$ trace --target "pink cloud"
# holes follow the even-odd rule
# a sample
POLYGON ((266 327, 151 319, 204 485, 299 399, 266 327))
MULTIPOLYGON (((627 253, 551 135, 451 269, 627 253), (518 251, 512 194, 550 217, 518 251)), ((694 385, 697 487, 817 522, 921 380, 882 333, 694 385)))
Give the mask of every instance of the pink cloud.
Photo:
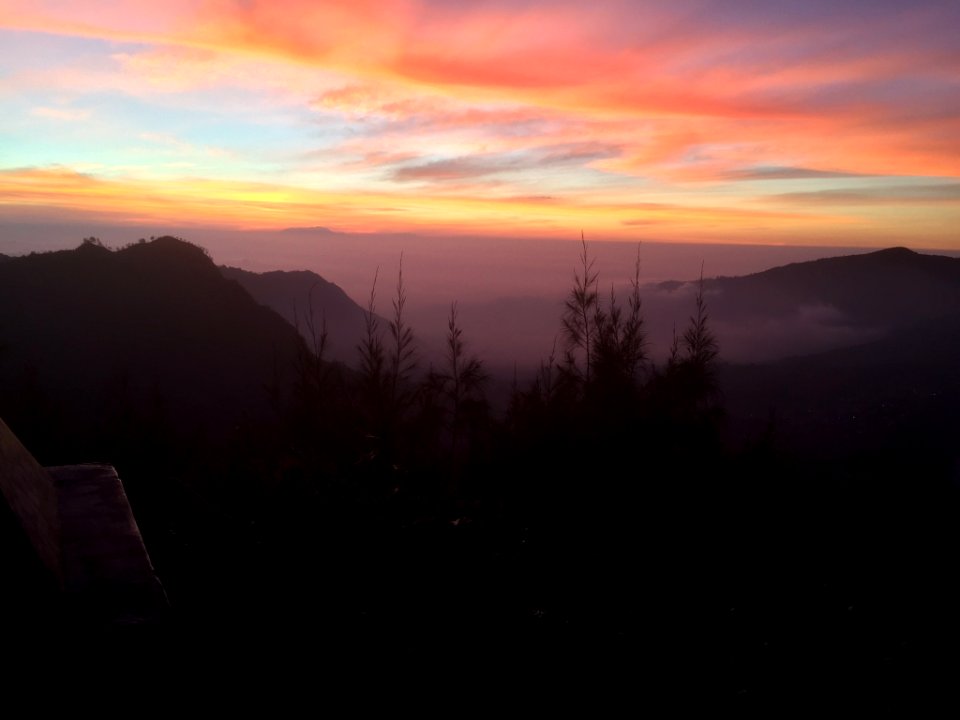
MULTIPOLYGON (((115 72, 59 67, 27 77, 30 84, 59 83, 78 92, 111 89, 139 96, 232 86, 257 86, 272 103, 287 102, 301 109, 304 123, 337 124, 340 133, 317 133, 316 146, 297 155, 297 169, 356 180, 356 187, 386 193, 374 207, 395 207, 391 193, 429 185, 431 192, 462 195, 463 205, 436 204, 438 218, 469 216, 476 203, 549 194, 557 223, 579 215, 578 200, 595 208, 606 198, 613 214, 610 226, 672 222, 678 228, 706 219, 720 226, 749 217, 758 234, 774 221, 808 217, 786 198, 779 217, 770 206, 739 215, 701 200, 685 217, 683 203, 636 218, 619 201, 650 181, 673 202, 698 190, 740 180, 753 168, 801 168, 833 175, 960 176, 960 50, 954 35, 960 13, 946 3, 920 2, 882 13, 861 2, 756 3, 640 2, 431 2, 427 0, 273 0, 176 0, 139 7, 96 0, 0 2, 0 27, 145 43, 148 47, 114 52, 115 72), (566 154, 567 186, 543 170, 552 163, 544 148, 569 148, 587 142, 608 150, 566 154), (583 187, 603 175, 603 185, 583 187)), ((538 204, 510 201, 509 216, 542 221, 538 204)), ((828 175, 767 174, 760 181, 827 180, 828 175)), ((45 102, 34 111, 53 120, 59 106, 45 102)), ((494 203, 476 214, 491 223, 494 203)), ((730 203, 744 199, 732 191, 730 203)))

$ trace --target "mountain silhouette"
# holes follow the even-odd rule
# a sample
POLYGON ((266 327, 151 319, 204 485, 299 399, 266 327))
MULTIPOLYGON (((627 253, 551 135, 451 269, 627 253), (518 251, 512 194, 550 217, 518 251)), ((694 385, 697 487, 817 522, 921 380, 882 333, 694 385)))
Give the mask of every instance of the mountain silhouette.
POLYGON ((710 279, 707 286, 713 297, 714 315, 719 319, 762 313, 770 315, 782 314, 801 306, 824 305, 834 308, 851 322, 888 327, 900 327, 945 314, 960 304, 960 258, 921 254, 902 247, 897 247, 860 255, 837 257, 787 265, 743 277, 710 279))
MULTIPOLYGON (((75 446, 92 430, 88 421, 110 412, 143 412, 149 407, 187 434, 231 427, 233 420, 245 414, 262 414, 268 405, 268 384, 291 376, 300 339, 289 323, 251 298, 238 284, 225 279, 203 249, 170 236, 112 251, 86 240, 78 249, 12 258, 0 265, 0 412, 14 428, 20 421, 42 435, 76 436, 75 446)), ((17 429, 34 450, 43 448, 43 440, 22 427, 17 429)))
MULTIPOLYGON (((960 258, 922 254, 901 247, 873 252, 791 264, 744 276, 709 278, 704 281, 710 317, 728 362, 762 362, 859 345, 879 339, 890 332, 944 316, 960 305, 960 258)), ((675 281, 648 286, 644 297, 653 337, 669 337, 672 323, 683 318, 695 284, 675 281)))
MULTIPOLYGON (((310 340, 310 323, 312 318, 316 332, 320 332, 325 322, 328 335, 327 357, 354 366, 357 360, 357 347, 365 333, 365 310, 358 305, 337 285, 310 271, 277 271, 258 273, 221 265, 220 270, 224 277, 237 282, 258 302, 272 309, 297 328, 310 340)), ((381 321, 380 327, 386 329, 386 321, 381 321)))

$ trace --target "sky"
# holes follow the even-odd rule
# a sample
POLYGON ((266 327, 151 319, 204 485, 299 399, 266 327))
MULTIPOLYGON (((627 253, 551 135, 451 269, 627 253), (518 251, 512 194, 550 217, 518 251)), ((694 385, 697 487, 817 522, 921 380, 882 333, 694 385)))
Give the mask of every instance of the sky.
POLYGON ((580 231, 601 240, 871 247, 895 245, 960 250, 960 3, 955 0, 716 0, 491 1, 385 0, 166 0, 162 3, 89 0, 0 1, 0 224, 61 223, 264 231, 320 225, 343 233, 416 233, 421 235, 579 238, 580 231))

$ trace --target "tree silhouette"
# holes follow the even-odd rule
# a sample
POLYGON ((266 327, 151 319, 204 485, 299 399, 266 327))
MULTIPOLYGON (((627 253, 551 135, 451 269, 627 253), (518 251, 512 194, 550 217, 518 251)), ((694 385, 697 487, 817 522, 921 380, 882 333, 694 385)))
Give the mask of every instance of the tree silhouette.
POLYGON ((358 348, 360 359, 360 369, 361 375, 367 388, 378 395, 382 392, 385 372, 386 358, 381 334, 378 327, 379 321, 376 312, 376 288, 379 272, 379 266, 375 273, 367 305, 364 312, 365 328, 365 334, 358 348))
POLYGON ((598 274, 593 270, 594 261, 588 257, 587 245, 581 232, 582 251, 580 256, 581 268, 574 271, 574 286, 565 302, 562 326, 565 349, 565 366, 570 373, 587 384, 590 383, 596 333, 596 316, 599 300, 597 285, 598 274), (583 357, 583 370, 577 366, 577 354, 583 357))
POLYGON ((718 344, 714 335, 707 325, 708 315, 704 295, 703 267, 702 265, 695 298, 695 313, 690 319, 690 323, 683 336, 682 341, 685 352, 685 359, 696 367, 704 371, 710 370, 712 362, 718 354, 718 344))
MULTIPOLYGON (((675 430, 675 441, 682 442, 696 428, 704 432, 717 420, 717 399, 718 390, 715 371, 715 363, 719 350, 716 338, 709 326, 709 316, 705 297, 702 265, 694 299, 695 308, 682 335, 678 335, 675 326, 668 360, 664 371, 658 374, 653 390, 661 412, 673 422, 680 423, 675 430)), ((703 445, 702 438, 698 442, 703 445)))
POLYGON ((477 402, 487 377, 481 361, 475 355, 467 356, 465 351, 462 330, 459 325, 457 303, 453 302, 451 306, 448 322, 448 330, 446 340, 446 367, 444 372, 435 375, 442 389, 449 406, 450 417, 449 421, 452 449, 456 452, 465 409, 469 402, 477 402))
POLYGON ((625 318, 612 287, 610 293, 609 311, 604 312, 598 303, 594 318, 596 336, 593 348, 593 368, 598 380, 607 385, 634 386, 638 383, 640 372, 647 359, 646 350, 646 337, 640 292, 640 256, 638 247, 628 304, 628 313, 625 318))
POLYGON ((307 309, 303 315, 306 333, 301 333, 300 316, 294 305, 294 325, 301 337, 306 337, 306 342, 298 343, 296 357, 298 381, 308 395, 319 395, 322 391, 329 368, 326 358, 329 337, 325 313, 323 313, 318 324, 313 299, 313 287, 307 295, 307 309))
POLYGON ((413 330, 406 322, 404 315, 406 300, 406 293, 403 278, 403 257, 401 253, 395 297, 392 303, 394 312, 389 327, 393 343, 389 367, 390 401, 395 412, 407 399, 407 387, 416 365, 416 354, 413 330))

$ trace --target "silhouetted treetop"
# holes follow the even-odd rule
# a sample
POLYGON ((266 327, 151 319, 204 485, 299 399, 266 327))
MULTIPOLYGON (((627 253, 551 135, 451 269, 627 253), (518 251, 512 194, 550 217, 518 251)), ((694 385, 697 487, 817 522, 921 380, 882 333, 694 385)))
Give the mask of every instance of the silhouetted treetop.
POLYGON ((574 285, 565 301, 564 312, 561 319, 565 352, 565 364, 568 370, 581 376, 585 382, 590 383, 596 335, 596 316, 599 306, 599 294, 597 288, 598 275, 594 269, 594 260, 589 258, 586 241, 581 236, 582 246, 579 269, 574 271, 574 285), (583 362, 582 369, 577 362, 583 362))
POLYGON ((708 326, 708 316, 706 303, 704 297, 704 284, 702 270, 695 297, 695 313, 690 318, 688 327, 683 335, 682 340, 686 360, 699 367, 706 368, 716 357, 718 353, 718 345, 715 336, 708 326))

